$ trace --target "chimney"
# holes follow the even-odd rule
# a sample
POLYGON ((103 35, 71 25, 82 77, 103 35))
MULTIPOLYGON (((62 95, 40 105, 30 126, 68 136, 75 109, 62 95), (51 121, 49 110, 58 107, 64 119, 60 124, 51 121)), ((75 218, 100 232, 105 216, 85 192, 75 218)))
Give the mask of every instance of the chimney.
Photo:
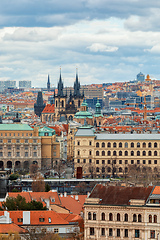
POLYGON ((75 195, 75 200, 78 200, 78 195, 75 195))
POLYGON ((23 225, 30 225, 30 211, 23 211, 23 225))
POLYGON ((65 191, 64 193, 64 197, 67 197, 67 193, 65 191))

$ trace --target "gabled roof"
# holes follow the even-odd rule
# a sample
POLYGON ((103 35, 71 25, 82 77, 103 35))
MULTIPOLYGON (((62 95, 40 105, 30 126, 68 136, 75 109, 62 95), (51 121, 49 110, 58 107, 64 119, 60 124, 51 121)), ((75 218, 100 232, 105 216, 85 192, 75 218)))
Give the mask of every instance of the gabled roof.
POLYGON ((47 104, 43 110, 42 113, 54 113, 55 111, 55 109, 54 104, 50 105, 52 104, 47 104))
POLYGON ((153 186, 145 187, 130 187, 112 186, 104 186, 98 183, 91 193, 89 197, 90 198, 99 198, 100 200, 100 204, 113 205, 129 205, 129 201, 132 199, 141 200, 147 200, 153 188, 153 186))
POLYGON ((63 207, 64 206, 67 209, 74 214, 80 214, 83 209, 83 205, 85 201, 85 198, 87 197, 86 195, 84 199, 83 197, 83 201, 81 197, 81 201, 79 200, 75 200, 75 198, 70 195, 65 197, 63 196, 62 198, 60 195, 60 199, 63 207))
POLYGON ((23 227, 20 227, 13 223, 9 224, 0 224, 0 234, 5 234, 10 232, 15 233, 28 233, 28 231, 27 230, 22 228, 23 227))

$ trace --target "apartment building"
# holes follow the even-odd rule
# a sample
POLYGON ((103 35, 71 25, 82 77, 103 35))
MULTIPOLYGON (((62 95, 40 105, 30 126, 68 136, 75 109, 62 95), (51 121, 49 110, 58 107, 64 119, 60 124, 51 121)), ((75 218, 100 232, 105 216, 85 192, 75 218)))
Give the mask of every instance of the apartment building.
POLYGON ((115 239, 121 240, 123 239, 134 240, 138 239, 141 240, 160 239, 160 231, 159 227, 160 223, 160 203, 159 199, 160 195, 160 187, 155 187, 151 186, 147 188, 141 187, 130 187, 110 186, 96 185, 90 195, 86 200, 84 207, 85 211, 84 231, 84 240, 95 239, 99 240, 108 239, 110 240, 115 239))

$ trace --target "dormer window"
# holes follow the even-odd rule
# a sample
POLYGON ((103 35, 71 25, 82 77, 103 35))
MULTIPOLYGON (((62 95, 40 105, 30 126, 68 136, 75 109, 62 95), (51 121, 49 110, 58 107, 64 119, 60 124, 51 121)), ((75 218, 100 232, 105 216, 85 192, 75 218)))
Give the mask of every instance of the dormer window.
POLYGON ((43 218, 39 218, 39 222, 44 222, 45 219, 43 218))
POLYGON ((53 198, 52 197, 51 202, 55 202, 55 198, 53 198))
POLYGON ((49 216, 48 221, 50 224, 51 222, 51 218, 49 216))

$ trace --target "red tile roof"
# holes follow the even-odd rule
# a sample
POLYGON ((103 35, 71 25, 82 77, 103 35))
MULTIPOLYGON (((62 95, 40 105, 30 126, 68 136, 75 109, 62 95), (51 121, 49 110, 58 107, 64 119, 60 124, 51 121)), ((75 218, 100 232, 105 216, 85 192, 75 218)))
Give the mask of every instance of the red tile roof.
POLYGON ((47 104, 43 110, 42 113, 54 113, 55 111, 55 109, 54 104, 50 105, 52 104, 47 104))
POLYGON ((5 234, 10 232, 15 233, 27 233, 28 231, 27 230, 20 227, 13 223, 9 224, 0 224, 0 234, 5 234))

